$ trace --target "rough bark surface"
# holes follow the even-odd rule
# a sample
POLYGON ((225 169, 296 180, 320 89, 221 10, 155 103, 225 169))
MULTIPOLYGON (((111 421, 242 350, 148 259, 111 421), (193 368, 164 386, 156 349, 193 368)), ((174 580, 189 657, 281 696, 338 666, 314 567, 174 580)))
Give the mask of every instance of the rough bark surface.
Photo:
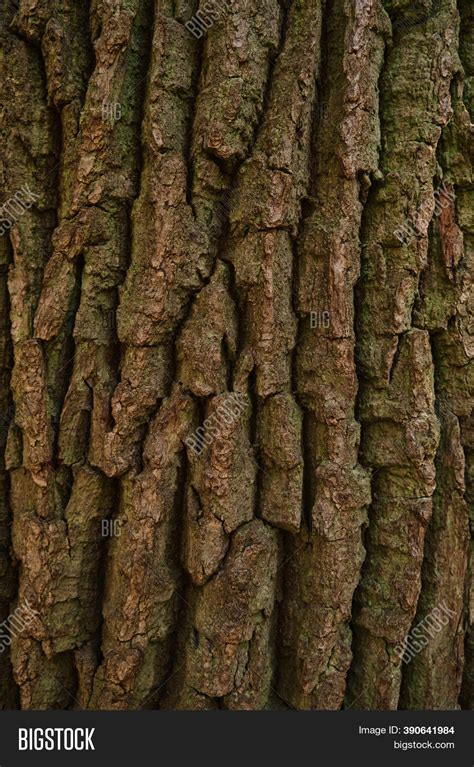
POLYGON ((3 205, 26 185, 36 201, 10 222, 3 207, 0 258, 0 623, 27 602, 35 616, 0 651, 0 707, 7 709, 266 709, 449 709, 474 707, 474 255, 474 6, 467 0, 215 0, 216 17, 198 40, 185 25, 207 4, 192 0, 1 0, 0 168, 3 205), (398 648, 443 604, 449 617, 407 664, 398 648), (396 236, 408 222, 413 236, 396 236))

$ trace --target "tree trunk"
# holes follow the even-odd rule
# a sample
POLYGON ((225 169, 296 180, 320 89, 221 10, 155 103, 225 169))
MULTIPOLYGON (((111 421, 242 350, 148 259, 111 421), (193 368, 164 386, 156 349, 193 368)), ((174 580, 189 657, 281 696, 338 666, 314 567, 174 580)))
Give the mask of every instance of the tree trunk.
POLYGON ((0 703, 3 708, 182 709, 453 709, 474 704, 474 647, 469 508, 474 513, 474 385, 473 212, 474 18, 472 0, 217 0, 199 5, 193 0, 2 0, 2 236, 0 240, 0 456, 0 611, 6 624, 0 642, 0 703), (8 617, 28 608, 30 618, 15 630, 8 617), (24 188, 34 201, 26 206, 17 193, 24 188))

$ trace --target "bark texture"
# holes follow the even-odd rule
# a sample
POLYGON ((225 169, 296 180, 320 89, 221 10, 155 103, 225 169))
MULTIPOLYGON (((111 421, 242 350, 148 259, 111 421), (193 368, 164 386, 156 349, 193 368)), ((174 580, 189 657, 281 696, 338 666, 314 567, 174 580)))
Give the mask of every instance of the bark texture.
POLYGON ((10 223, 0 241, 0 619, 27 602, 35 616, 0 651, 0 706, 4 708, 181 709, 449 709, 474 707, 474 429, 474 290, 474 5, 468 0, 214 0, 215 18, 198 40, 186 26, 200 7, 192 0, 2 0, 0 127, 3 204, 27 184, 36 201, 10 223), (402 661, 399 647, 443 604, 449 617, 407 664, 402 661), (408 224, 413 236, 396 236, 408 224))

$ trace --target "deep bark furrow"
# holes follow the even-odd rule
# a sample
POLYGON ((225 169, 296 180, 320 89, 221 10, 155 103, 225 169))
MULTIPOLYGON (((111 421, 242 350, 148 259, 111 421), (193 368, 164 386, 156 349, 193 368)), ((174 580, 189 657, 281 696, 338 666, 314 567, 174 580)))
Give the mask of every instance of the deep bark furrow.
POLYGON ((415 325, 430 331, 433 361, 435 368, 436 408, 441 430, 441 437, 436 459, 436 488, 433 498, 433 512, 426 535, 422 575, 422 589, 410 635, 411 640, 407 654, 400 703, 403 708, 431 708, 451 709, 457 706, 464 664, 465 584, 468 554, 469 524, 465 492, 466 461, 463 449, 461 426, 471 415, 473 400, 473 365, 468 360, 473 347, 469 339, 468 304, 473 264, 468 232, 458 225, 465 219, 466 197, 472 178, 465 164, 459 163, 454 150, 463 146, 470 129, 469 120, 461 95, 461 80, 456 76, 451 88, 452 118, 443 131, 438 154, 443 187, 454 199, 444 195, 437 210, 438 215, 431 224, 427 266, 422 276, 412 318, 415 325), (426 620, 435 632, 428 644, 412 657, 412 643, 426 620))
MULTIPOLYGON (((276 57, 265 107, 248 161, 238 169, 235 191, 229 203, 230 238, 221 244, 223 260, 230 261, 234 270, 236 306, 226 305, 221 295, 230 281, 226 265, 219 264, 208 287, 200 294, 178 346, 183 361, 180 369, 190 390, 201 396, 217 394, 206 404, 205 413, 209 419, 227 399, 228 366, 233 389, 247 406, 200 457, 190 456, 191 469, 188 494, 185 563, 196 587, 189 592, 192 605, 185 630, 190 639, 182 642, 187 671, 175 680, 167 705, 212 706, 212 698, 222 698, 220 705, 227 708, 253 708, 265 705, 273 672, 274 610, 278 548, 277 534, 253 516, 260 516, 281 528, 300 528, 301 498, 300 416, 290 391, 291 357, 295 328, 291 307, 292 231, 298 229, 299 201, 306 191, 311 112, 314 95, 320 11, 307 2, 288 10, 289 30, 276 57), (221 357, 223 331, 205 336, 213 345, 196 353, 190 341, 198 335, 197 322, 202 323, 213 309, 214 323, 221 313, 232 321, 227 327, 226 350, 231 354, 221 357), (255 567, 268 560, 258 595, 250 567, 244 578, 245 550, 255 550, 255 567), (221 586, 242 568, 242 582, 225 607, 221 600, 221 586), (227 637, 218 622, 222 611, 242 613, 227 637), (281 425, 280 455, 273 448, 274 435, 269 427, 274 416, 281 425), (259 453, 253 457, 251 411, 256 424, 259 453), (264 479, 259 495, 255 495, 259 464, 261 460, 264 479), (253 600, 265 600, 266 606, 253 609, 253 600), (288 134, 286 146, 279 143, 281 134, 288 134), (241 603, 244 597, 251 601, 244 612, 241 603), (236 310, 242 337, 237 338, 236 310), (258 222, 251 218, 258 204, 258 222), (283 94, 291 94, 290 102, 283 101, 283 94), (200 638, 197 646, 193 643, 196 631, 200 638), (275 189, 284 195, 279 203, 275 189)), ((232 167, 233 151, 229 145, 212 148, 232 167)), ((252 22, 258 32, 261 21, 258 15, 252 22)), ((236 160, 241 160, 242 150, 235 150, 236 160)))
POLYGON ((401 660, 396 648, 404 641, 413 620, 420 591, 424 536, 431 513, 435 478, 434 457, 440 435, 434 408, 434 371, 428 332, 411 327, 412 309, 420 274, 427 261, 427 226, 434 209, 435 152, 442 126, 449 120, 450 86, 456 66, 454 35, 444 33, 455 11, 453 2, 443 2, 441 13, 429 18, 423 28, 395 29, 380 85, 382 149, 380 167, 384 183, 376 187, 365 210, 362 249, 362 272, 358 290, 357 349, 361 386, 358 415, 362 423, 361 462, 375 471, 372 483, 372 499, 366 543, 367 554, 354 605, 354 660, 349 679, 347 703, 362 708, 397 708, 401 678, 401 660), (417 220, 419 235, 402 245, 395 233, 407 218, 417 220))
MULTIPOLYGON (((9 271, 10 311, 14 358, 14 365, 11 382, 16 416, 10 427, 11 438, 8 453, 11 486, 10 501, 13 514, 13 548, 20 565, 17 604, 43 605, 41 588, 28 571, 28 560, 33 552, 26 553, 21 544, 28 532, 43 525, 48 516, 54 517, 54 474, 51 468, 52 459, 53 431, 49 418, 49 398, 45 383, 45 367, 42 344, 34 338, 33 321, 40 294, 44 269, 49 258, 52 231, 56 221, 57 195, 55 184, 59 159, 57 148, 59 121, 57 112, 48 105, 47 85, 39 38, 25 34, 26 42, 15 31, 17 19, 9 18, 11 26, 5 33, 6 60, 5 85, 9 107, 6 114, 7 120, 15 126, 15 132, 8 132, 5 152, 7 173, 6 197, 11 197, 26 183, 36 198, 34 206, 24 212, 10 232, 13 254, 13 264, 9 271), (18 77, 22 84, 22 100, 14 97, 18 77)), ((56 659, 48 657, 37 636, 41 619, 28 626, 28 630, 12 638, 12 656, 15 678, 20 687, 21 706, 54 707, 70 704, 68 689, 74 689, 73 669, 70 656, 63 654, 56 659)), ((43 3, 42 10, 48 17, 49 7, 43 3)))
POLYGON ((311 528, 289 544, 291 559, 286 569, 279 674, 281 695, 299 708, 339 708, 343 700, 346 673, 350 664, 350 632, 348 627, 353 593, 362 561, 361 530, 369 497, 369 479, 357 462, 359 428, 353 414, 357 384, 355 373, 353 288, 359 273, 359 230, 362 207, 358 197, 378 167, 378 102, 376 88, 383 52, 383 17, 377 1, 354 13, 349 3, 333 2, 326 7, 325 42, 327 49, 320 97, 324 106, 323 120, 317 123, 316 168, 312 204, 314 211, 305 221, 299 258, 297 303, 300 320, 296 375, 298 394, 305 411, 306 442, 312 491, 311 528))

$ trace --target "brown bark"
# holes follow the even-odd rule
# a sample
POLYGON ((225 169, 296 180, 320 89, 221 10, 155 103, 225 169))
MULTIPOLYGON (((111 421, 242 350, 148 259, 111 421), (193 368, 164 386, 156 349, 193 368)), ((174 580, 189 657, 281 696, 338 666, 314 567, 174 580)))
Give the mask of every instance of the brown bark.
POLYGON ((473 112, 474 108, 473 12, 470 0, 215 0, 209 26, 198 38, 190 31, 210 10, 195 0, 5 0, 1 13, 2 83, 0 126, 3 191, 0 248, 0 611, 3 622, 27 602, 35 617, 0 643, 0 704, 3 708, 202 709, 472 708, 474 685, 472 582, 474 326, 473 112), (406 664, 402 649, 444 604, 448 617, 406 664), (26 184, 35 203, 12 215, 10 202, 26 184))

